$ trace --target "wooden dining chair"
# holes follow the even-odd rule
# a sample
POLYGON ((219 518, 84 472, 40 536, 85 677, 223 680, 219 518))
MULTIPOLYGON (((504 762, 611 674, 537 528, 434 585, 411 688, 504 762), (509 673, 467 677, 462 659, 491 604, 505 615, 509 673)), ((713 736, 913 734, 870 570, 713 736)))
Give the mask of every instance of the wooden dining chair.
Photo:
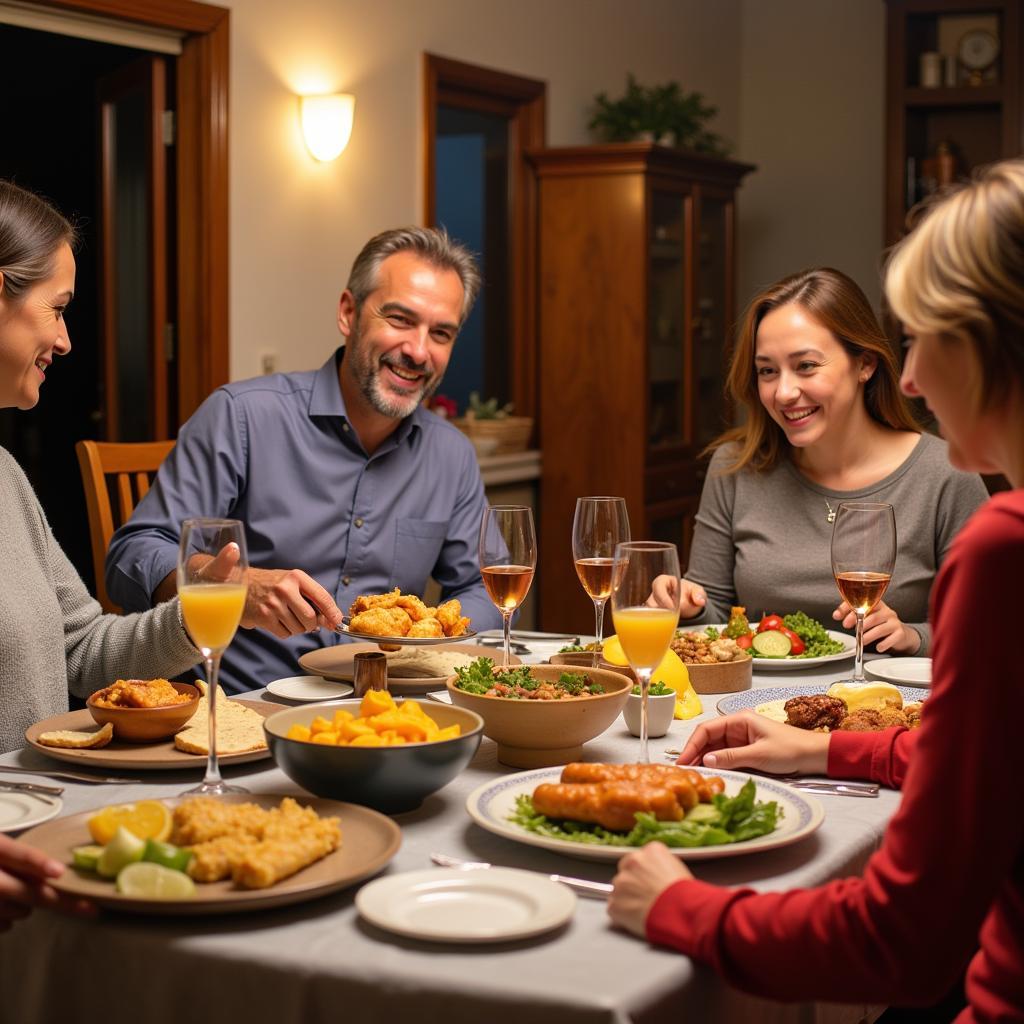
POLYGON ((96 595, 105 611, 119 613, 122 609, 111 601, 105 586, 104 569, 106 553, 114 530, 128 520, 136 504, 148 491, 151 480, 175 444, 172 440, 138 443, 104 443, 82 439, 76 446, 86 499, 96 582, 96 595))

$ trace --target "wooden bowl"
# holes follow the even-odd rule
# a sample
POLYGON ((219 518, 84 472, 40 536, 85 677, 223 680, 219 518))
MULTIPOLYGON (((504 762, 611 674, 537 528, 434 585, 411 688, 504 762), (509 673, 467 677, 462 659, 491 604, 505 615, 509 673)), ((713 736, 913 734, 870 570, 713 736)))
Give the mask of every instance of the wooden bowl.
POLYGON ((750 689, 752 685, 752 672, 753 658, 749 657, 740 661, 722 662, 710 664, 694 663, 686 663, 689 678, 695 692, 699 694, 708 694, 731 693, 750 689))
POLYGON ((146 743, 166 738, 177 732, 197 711, 201 692, 192 684, 173 682, 172 686, 178 693, 190 695, 191 700, 185 703, 153 708, 115 708, 99 707, 94 704, 95 693, 86 700, 87 707, 94 720, 101 725, 111 722, 117 740, 135 743, 146 743))
MULTIPOLYGON (((581 759, 583 743, 605 731, 622 711, 633 684, 631 679, 618 672, 587 667, 586 674, 604 687, 604 694, 555 701, 517 700, 468 693, 455 687, 456 676, 448 677, 447 686, 453 704, 476 712, 484 721, 483 734, 497 741, 499 762, 513 767, 530 768, 558 765, 581 759)), ((530 665, 530 675, 535 679, 556 681, 566 669, 562 665, 530 665)))

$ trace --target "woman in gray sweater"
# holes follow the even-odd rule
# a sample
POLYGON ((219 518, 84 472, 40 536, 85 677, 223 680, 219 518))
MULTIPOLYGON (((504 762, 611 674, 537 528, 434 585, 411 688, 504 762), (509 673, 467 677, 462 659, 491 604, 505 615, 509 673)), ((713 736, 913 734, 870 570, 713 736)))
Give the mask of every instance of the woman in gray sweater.
MULTIPOLYGON (((679 597, 681 618, 724 623, 733 604, 744 605, 752 618, 801 610, 819 621, 838 620, 849 630, 856 621, 851 608, 839 600, 830 565, 830 542, 835 509, 844 500, 887 502, 895 507, 898 542, 897 562, 884 600, 865 618, 864 641, 892 654, 927 654, 930 642, 927 614, 931 585, 956 533, 987 495, 980 477, 951 468, 943 440, 921 432, 899 388, 898 363, 860 287, 839 271, 821 267, 792 275, 762 291, 748 308, 732 359, 727 385, 744 421, 717 439, 699 509, 689 563, 679 597)), ((666 605, 672 603, 663 586, 654 590, 666 605)))
MULTIPOLYGON (((0 752, 20 747, 26 727, 37 720, 68 710, 68 691, 83 697, 121 677, 173 676, 193 666, 201 657, 185 631, 176 599, 141 615, 119 616, 103 614, 53 536, 31 486, 9 453, 0 447, 0 564, 3 568, 3 584, 0 588, 0 752)), ((35 195, 0 180, 0 408, 30 409, 38 403, 42 386, 55 358, 67 354, 71 348, 63 313, 73 295, 75 278, 74 229, 59 213, 35 195)), ((0 931, 18 915, 15 908, 55 899, 44 878, 57 867, 0 835, 0 931)))

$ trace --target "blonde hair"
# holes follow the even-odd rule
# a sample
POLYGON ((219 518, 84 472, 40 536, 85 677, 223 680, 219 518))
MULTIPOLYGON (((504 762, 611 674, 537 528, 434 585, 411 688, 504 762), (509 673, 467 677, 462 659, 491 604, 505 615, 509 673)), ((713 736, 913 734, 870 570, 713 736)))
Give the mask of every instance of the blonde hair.
POLYGON ((864 386, 863 394, 866 411, 876 421, 895 430, 920 430, 910 407, 899 388, 900 369, 893 349, 883 332, 864 293, 852 279, 834 268, 820 267, 791 274, 760 292, 747 307, 732 356, 727 377, 727 391, 745 414, 744 421, 713 440, 703 455, 729 443, 737 447, 736 459, 722 471, 729 474, 748 468, 758 472, 773 469, 790 447, 783 431, 768 413, 760 399, 755 364, 756 337, 762 319, 773 310, 792 303, 800 306, 835 337, 853 360, 869 353, 877 357, 876 369, 864 386))
POLYGON ((970 395, 975 409, 1003 402, 1024 385, 1024 159, 1000 162, 977 171, 972 181, 952 190, 927 206, 912 232, 892 249, 886 269, 885 291, 893 311, 908 329, 972 346, 979 370, 970 395))

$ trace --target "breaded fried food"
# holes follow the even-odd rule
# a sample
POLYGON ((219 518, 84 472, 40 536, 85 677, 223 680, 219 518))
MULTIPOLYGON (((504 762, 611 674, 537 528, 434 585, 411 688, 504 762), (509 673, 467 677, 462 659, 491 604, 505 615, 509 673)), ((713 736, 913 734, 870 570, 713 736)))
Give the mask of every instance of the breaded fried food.
POLYGON ((413 623, 407 635, 408 637, 427 638, 437 638, 445 636, 442 626, 437 618, 423 618, 413 623))
POLYGON ((878 731, 894 727, 908 727, 908 720, 903 710, 890 704, 879 709, 867 708, 859 708, 844 718, 839 727, 843 731, 878 731))
POLYGON ((187 873, 195 882, 210 883, 231 877, 233 865, 241 861, 247 850, 258 845, 260 841, 254 835, 244 834, 226 835, 192 846, 191 851, 193 855, 187 866, 187 873))
POLYGON ((471 620, 461 615, 461 602, 457 599, 452 599, 437 606, 437 618, 441 625, 445 636, 453 637, 462 635, 466 632, 471 620))
POLYGON ((349 608, 349 615, 354 616, 374 608, 381 608, 386 609, 395 607, 401 596, 400 589, 396 587, 390 592, 379 595, 359 595, 349 608))
POLYGON ((414 623, 427 618, 436 617, 436 609, 429 609, 419 597, 415 595, 400 595, 396 602, 396 606, 405 610, 414 623))
POLYGON ((338 848, 342 842, 338 818, 319 819, 314 813, 315 822, 302 824, 295 830, 278 838, 268 838, 261 842, 243 849, 241 857, 232 866, 232 881, 244 888, 265 888, 315 862, 338 848))
POLYGON ((903 710, 905 716, 907 720, 907 725, 908 729, 912 729, 920 727, 922 718, 923 706, 923 702, 912 702, 904 705, 903 710))
POLYGON ((96 706, 104 708, 154 708, 187 703, 193 699, 192 695, 179 693, 168 680, 162 678, 149 680, 120 680, 96 692, 93 697, 93 702, 96 706))
POLYGON ((183 802, 173 809, 171 841, 176 845, 190 846, 210 841, 224 836, 247 834, 261 839, 271 812, 254 803, 227 803, 212 797, 198 796, 183 802))
POLYGON ((349 627, 351 632, 377 636, 407 636, 413 621, 404 609, 393 606, 389 608, 375 607, 351 616, 349 627))
POLYGON ((847 717, 847 706, 842 699, 822 694, 793 697, 784 704, 788 724, 802 729, 814 731, 829 731, 840 727, 840 723, 847 717))

